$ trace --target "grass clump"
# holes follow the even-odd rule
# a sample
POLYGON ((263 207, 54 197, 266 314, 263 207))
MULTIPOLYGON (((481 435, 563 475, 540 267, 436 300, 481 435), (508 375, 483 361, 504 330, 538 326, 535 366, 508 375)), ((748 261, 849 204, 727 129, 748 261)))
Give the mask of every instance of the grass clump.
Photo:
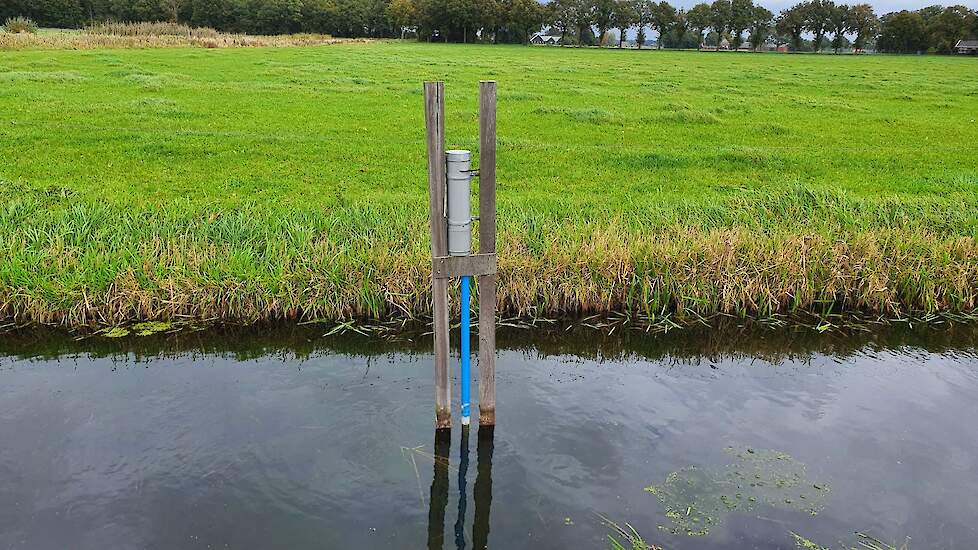
POLYGON ((694 110, 677 110, 664 113, 658 117, 658 121, 666 123, 683 124, 720 124, 722 121, 718 116, 712 113, 694 110))
POLYGON ((581 123, 598 125, 610 123, 615 120, 614 114, 608 110, 597 108, 586 108, 576 109, 543 107, 539 107, 533 111, 537 114, 559 114, 564 116, 567 120, 581 123))
POLYGON ((626 523, 624 527, 599 514, 599 516, 602 520, 614 533, 608 535, 611 550, 663 550, 662 547, 648 543, 638 531, 630 524, 626 523))
POLYGON ((8 71, 6 72, 0 72, 0 82, 29 82, 36 83, 41 82, 64 83, 78 82, 87 79, 84 75, 74 71, 8 71))
POLYGON ((31 19, 26 17, 16 16, 5 20, 2 30, 7 33, 16 34, 24 33, 25 34, 35 34, 38 30, 38 25, 31 19))

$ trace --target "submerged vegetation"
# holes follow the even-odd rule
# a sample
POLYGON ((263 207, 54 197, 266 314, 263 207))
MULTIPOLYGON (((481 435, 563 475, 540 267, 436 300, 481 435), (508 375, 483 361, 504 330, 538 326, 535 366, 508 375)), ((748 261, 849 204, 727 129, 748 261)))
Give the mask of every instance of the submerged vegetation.
POLYGON ((425 316, 431 310, 421 80, 446 79, 449 146, 477 149, 476 81, 493 77, 499 84, 499 306, 506 315, 551 316, 619 311, 678 320, 722 312, 738 316, 859 311, 888 315, 974 311, 978 295, 978 177, 972 144, 978 141, 978 94, 970 59, 897 57, 723 56, 689 53, 369 43, 320 48, 200 50, 196 49, 9 52, 0 65, 0 317, 25 322, 114 325, 138 321, 391 318, 425 316))
POLYGON ((789 509, 814 515, 820 512, 829 489, 825 484, 808 479, 805 465, 782 452, 749 449, 727 449, 733 461, 723 469, 716 471, 691 466, 669 474, 662 484, 649 486, 646 490, 658 499, 670 524, 658 527, 675 535, 705 536, 728 515, 735 512, 749 512, 760 506, 789 509))
MULTIPOLYGON (((791 531, 789 535, 794 542, 796 548, 803 550, 832 550, 836 548, 840 550, 910 550, 910 541, 909 536, 904 542, 898 546, 885 542, 871 535, 859 532, 855 534, 856 540, 855 544, 841 543, 836 547, 824 546, 791 531)), ((644 538, 632 525, 628 524, 623 527, 601 515, 605 524, 612 530, 613 534, 609 535, 610 550, 663 550, 665 548, 648 543, 644 538)))
MULTIPOLYGON (((903 543, 899 547, 882 541, 870 535, 863 533, 856 533, 857 542, 853 545, 848 544, 837 547, 846 550, 909 550, 910 546, 909 538, 903 543)), ((833 547, 823 546, 795 533, 791 533, 797 547, 806 550, 832 550, 833 547)))
MULTIPOLYGON (((731 463, 719 468, 703 468, 689 466, 669 474, 662 483, 647 487, 646 491, 656 496, 662 508, 662 514, 669 524, 657 526, 659 530, 673 535, 703 537, 710 535, 713 529, 720 526, 728 515, 735 513, 758 513, 765 509, 779 509, 800 512, 814 516, 822 510, 829 492, 829 485, 808 478, 806 465, 783 452, 771 450, 739 449, 728 447, 725 451, 731 458, 731 463)), ((806 550, 909 550, 909 537, 899 548, 863 532, 855 533, 856 541, 852 544, 840 542, 838 547, 824 546, 794 532, 786 533, 797 547, 806 550)), ((659 550, 661 547, 650 545, 634 526, 625 522, 624 527, 599 513, 600 520, 613 532, 609 535, 612 550, 659 550)))

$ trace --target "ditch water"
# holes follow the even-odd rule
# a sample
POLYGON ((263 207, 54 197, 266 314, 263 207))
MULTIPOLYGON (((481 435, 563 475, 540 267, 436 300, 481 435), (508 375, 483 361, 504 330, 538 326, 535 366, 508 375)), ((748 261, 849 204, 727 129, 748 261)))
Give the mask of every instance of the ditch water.
POLYGON ((609 336, 589 329, 499 332, 498 427, 439 437, 433 429, 432 358, 428 339, 390 341, 364 337, 324 337, 317 328, 231 329, 140 337, 74 339, 62 333, 38 332, 0 334, 0 549, 231 548, 610 548, 608 520, 633 526, 649 542, 669 549, 794 548, 793 532, 831 548, 850 548, 860 531, 900 546, 909 535, 912 549, 976 548, 978 537, 978 327, 962 325, 942 328, 884 328, 872 333, 840 334, 729 328, 677 331, 657 336, 626 332, 609 336))

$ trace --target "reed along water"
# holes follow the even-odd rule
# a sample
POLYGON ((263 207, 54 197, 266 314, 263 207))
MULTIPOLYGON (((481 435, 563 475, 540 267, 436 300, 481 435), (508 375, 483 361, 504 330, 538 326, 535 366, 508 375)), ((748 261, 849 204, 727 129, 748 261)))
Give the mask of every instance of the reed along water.
POLYGON ((825 547, 848 548, 872 537, 899 547, 910 537, 909 549, 966 549, 978 547, 978 327, 961 325, 935 328, 882 327, 866 334, 816 334, 812 331, 723 328, 674 331, 664 335, 573 329, 500 331, 497 376, 497 428, 436 434, 433 427, 432 357, 428 338, 324 337, 320 328, 227 329, 116 339, 74 337, 49 330, 0 334, 0 549, 340 548, 610 548, 616 525, 666 549, 795 548, 796 535, 825 547))

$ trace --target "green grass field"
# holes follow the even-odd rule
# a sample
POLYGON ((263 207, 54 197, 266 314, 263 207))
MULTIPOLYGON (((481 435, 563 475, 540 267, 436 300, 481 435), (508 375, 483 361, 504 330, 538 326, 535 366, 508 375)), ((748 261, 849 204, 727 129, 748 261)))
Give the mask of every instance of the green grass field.
POLYGON ((374 43, 305 48, 7 51, 0 59, 0 317, 72 324, 115 323, 148 318, 251 320, 288 317, 321 318, 423 314, 429 307, 426 171, 421 81, 446 80, 448 146, 477 150, 477 80, 499 80, 499 203, 501 305, 510 313, 548 315, 609 310, 724 312, 755 315, 834 308, 883 312, 974 310, 978 293, 978 63, 970 58, 747 54, 374 43))

